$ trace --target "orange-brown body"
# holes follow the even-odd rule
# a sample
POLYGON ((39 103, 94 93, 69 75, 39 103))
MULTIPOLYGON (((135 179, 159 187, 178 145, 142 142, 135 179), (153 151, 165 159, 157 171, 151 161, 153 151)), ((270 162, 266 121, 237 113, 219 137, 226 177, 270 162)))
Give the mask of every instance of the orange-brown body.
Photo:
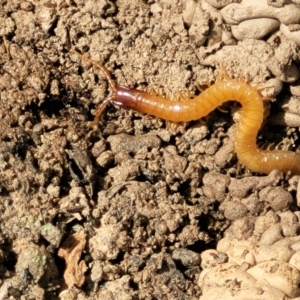
POLYGON ((218 78, 215 84, 208 88, 198 96, 196 96, 190 101, 172 101, 157 95, 153 95, 143 91, 122 86, 118 86, 113 82, 105 68, 86 57, 79 54, 77 55, 99 67, 107 78, 111 86, 113 92, 111 96, 104 100, 97 110, 94 125, 98 122, 99 117, 107 104, 111 102, 119 106, 128 108, 166 120, 174 122, 186 122, 199 119, 207 115, 212 111, 223 103, 232 100, 236 100, 242 105, 240 122, 237 125, 235 141, 235 151, 240 162, 253 172, 268 173, 275 169, 279 170, 285 173, 290 171, 294 174, 300 174, 300 154, 289 151, 269 150, 265 150, 259 149, 256 143, 257 134, 263 121, 263 99, 256 89, 244 82, 235 80, 228 78, 218 78))

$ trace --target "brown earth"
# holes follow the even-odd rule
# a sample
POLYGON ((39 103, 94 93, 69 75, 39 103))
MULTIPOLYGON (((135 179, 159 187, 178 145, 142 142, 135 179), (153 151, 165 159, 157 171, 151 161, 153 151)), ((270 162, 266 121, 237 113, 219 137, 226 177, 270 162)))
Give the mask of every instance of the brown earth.
MULTIPOLYGON (((0 18, 0 63, 0 299, 199 299, 202 291, 196 282, 200 273, 200 252, 214 248, 226 230, 237 236, 244 237, 252 234, 254 219, 268 211, 297 210, 296 201, 298 178, 275 171, 267 176, 251 174, 239 164, 233 151, 235 104, 225 105, 201 121, 173 126, 153 117, 110 106, 105 111, 97 128, 88 127, 96 107, 108 94, 109 87, 101 72, 69 51, 74 48, 106 66, 118 84, 148 90, 173 97, 180 92, 186 95, 199 93, 199 88, 213 82, 222 66, 231 77, 242 78, 260 86, 267 97, 274 97, 279 91, 267 85, 272 76, 267 64, 255 51, 262 41, 252 40, 221 43, 226 28, 218 11, 214 9, 201 10, 200 4, 194 8, 176 0, 152 1, 79 1, 24 1, 2 0, 0 18), (272 192, 281 196, 273 200, 272 192)), ((259 137, 259 142, 297 149, 298 143, 298 128, 280 127, 266 123, 259 137)), ((297 46, 281 36, 282 43, 273 47, 294 57, 297 46)), ((285 80, 280 98, 289 93, 289 79, 285 80)), ((273 116, 279 113, 273 102, 267 112, 273 116)))

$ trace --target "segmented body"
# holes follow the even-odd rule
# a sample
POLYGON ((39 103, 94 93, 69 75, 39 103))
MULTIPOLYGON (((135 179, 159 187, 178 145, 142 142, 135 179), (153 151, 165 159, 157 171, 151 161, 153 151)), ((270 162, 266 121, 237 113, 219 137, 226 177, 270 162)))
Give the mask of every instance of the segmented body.
POLYGON ((107 104, 112 102, 116 105, 128 108, 166 120, 174 122, 186 122, 199 119, 207 115, 212 111, 223 103, 232 100, 236 100, 242 105, 240 122, 237 125, 235 140, 235 151, 240 162, 253 172, 268 173, 275 169, 285 172, 291 171, 294 174, 300 174, 300 154, 289 151, 269 150, 263 150, 258 148, 256 141, 257 134, 263 121, 263 116, 264 110, 262 97, 255 88, 244 82, 227 78, 219 77, 214 85, 208 88, 198 96, 196 96, 190 101, 172 101, 157 95, 153 95, 144 91, 116 85, 112 80, 108 72, 105 68, 86 57, 79 54, 79 56, 95 65, 102 70, 111 85, 112 91, 112 95, 103 101, 97 110, 94 124, 98 122, 99 117, 107 104))

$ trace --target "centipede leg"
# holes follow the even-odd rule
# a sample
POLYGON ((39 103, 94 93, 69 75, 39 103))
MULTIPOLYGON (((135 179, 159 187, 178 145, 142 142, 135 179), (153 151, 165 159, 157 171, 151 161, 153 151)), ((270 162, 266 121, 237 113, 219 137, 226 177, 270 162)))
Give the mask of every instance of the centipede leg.
POLYGON ((114 99, 114 97, 112 96, 103 100, 100 104, 96 109, 95 116, 93 121, 89 123, 90 124, 88 125, 92 127, 97 126, 98 123, 101 115, 103 111, 109 103, 111 103, 114 99))
POLYGON ((182 92, 178 92, 175 94, 171 96, 173 97, 170 97, 170 101, 173 102, 185 102, 189 101, 189 96, 185 94, 182 93, 182 92))
POLYGON ((219 72, 216 79, 216 82, 230 80, 232 79, 227 75, 225 68, 221 68, 219 72))

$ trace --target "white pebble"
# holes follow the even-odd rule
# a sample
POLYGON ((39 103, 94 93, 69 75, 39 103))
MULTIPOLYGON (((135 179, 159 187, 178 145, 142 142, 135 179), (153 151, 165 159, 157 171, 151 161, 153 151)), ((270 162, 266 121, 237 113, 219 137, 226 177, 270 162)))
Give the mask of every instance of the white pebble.
POLYGON ((242 21, 240 24, 231 26, 232 33, 235 38, 239 40, 242 40, 246 38, 260 39, 262 38, 273 31, 280 26, 280 22, 278 20, 267 18, 259 18, 257 19, 253 19, 242 21))
POLYGON ((234 3, 228 5, 221 10, 221 13, 226 23, 234 25, 246 20, 260 18, 271 18, 276 19, 283 23, 287 25, 292 24, 296 24, 300 23, 300 7, 294 4, 288 4, 283 7, 278 8, 274 7, 268 5, 266 0, 265 1, 259 0, 243 0, 242 4, 238 4, 234 3))
POLYGON ((289 25, 281 24, 280 26, 280 30, 284 36, 285 36, 289 39, 293 41, 298 45, 300 45, 300 24, 289 25))

